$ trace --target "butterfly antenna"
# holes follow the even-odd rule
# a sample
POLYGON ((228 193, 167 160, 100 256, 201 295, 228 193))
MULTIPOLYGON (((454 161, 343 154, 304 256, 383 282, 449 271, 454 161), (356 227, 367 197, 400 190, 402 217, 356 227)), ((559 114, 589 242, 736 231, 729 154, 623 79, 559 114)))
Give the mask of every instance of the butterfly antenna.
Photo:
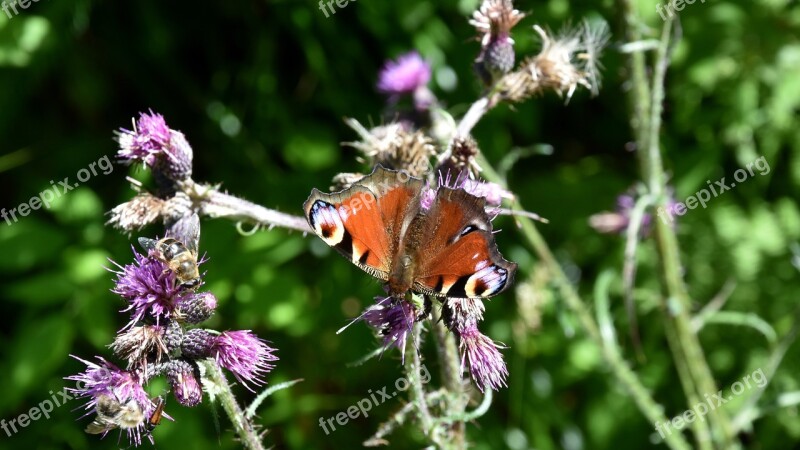
POLYGON ((377 306, 382 306, 384 302, 390 299, 392 297, 386 297, 374 305, 372 305, 367 308, 357 317, 353 319, 346 325, 340 328, 336 333, 338 335, 344 331, 354 323, 363 318, 373 308, 377 306))

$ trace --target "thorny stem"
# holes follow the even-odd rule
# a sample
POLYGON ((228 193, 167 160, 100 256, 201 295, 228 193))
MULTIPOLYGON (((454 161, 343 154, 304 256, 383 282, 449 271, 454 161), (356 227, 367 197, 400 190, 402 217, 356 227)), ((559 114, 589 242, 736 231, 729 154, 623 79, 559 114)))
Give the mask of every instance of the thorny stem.
MULTIPOLYGON (((429 411, 425 388, 422 382, 421 371, 421 361, 417 345, 406 346, 404 369, 407 380, 411 387, 409 394, 411 403, 415 404, 416 415, 422 427, 423 432, 437 445, 441 448, 446 448, 438 428, 434 426, 434 422, 429 411)), ((421 342, 422 334, 422 326, 419 322, 411 326, 412 342, 417 343, 421 342)))
POLYGON ((276 211, 220 191, 215 187, 200 185, 196 185, 190 192, 190 197, 200 205, 200 214, 215 218, 225 218, 238 221, 254 222, 257 226, 271 228, 276 226, 304 232, 312 232, 305 218, 276 211))
POLYGON ((232 423, 235 431, 241 440, 244 447, 250 450, 264 450, 264 447, 259 436, 256 432, 251 421, 247 419, 244 412, 237 402, 229 384, 225 376, 217 364, 212 360, 207 360, 201 363, 206 367, 206 376, 213 386, 214 390, 213 394, 219 401, 232 423))
MULTIPOLYGON (((689 402, 717 392, 717 387, 696 333, 692 329, 690 316, 691 302, 682 277, 683 270, 681 265, 676 235, 671 225, 657 219, 655 229, 655 237, 660 258, 662 285, 664 292, 662 310, 665 315, 666 336, 669 341, 683 386, 689 402)), ((646 68, 645 55, 641 52, 630 53, 629 64, 632 87, 629 93, 632 110, 631 121, 644 180, 659 208, 666 208, 667 190, 660 148, 660 136, 662 105, 664 97, 664 80, 669 60, 669 45, 673 21, 669 17, 665 22, 657 49, 652 81, 649 86, 645 78, 646 68)), ((724 449, 736 448, 737 444, 730 420, 724 408, 716 408, 710 411, 708 424, 715 444, 724 449)), ((630 0, 618 0, 623 16, 623 22, 626 38, 631 42, 639 41, 639 18, 630 0)), ((693 423, 699 444, 703 445, 708 433, 703 424, 693 423)))
MULTIPOLYGON (((446 327, 434 309, 432 318, 434 335, 436 339, 437 351, 441 372, 443 386, 448 394, 446 400, 445 409, 441 414, 446 417, 462 417, 466 406, 466 399, 464 393, 459 353, 454 336, 446 327)), ((466 448, 465 420, 457 420, 452 422, 450 431, 451 435, 451 440, 456 448, 466 448)))

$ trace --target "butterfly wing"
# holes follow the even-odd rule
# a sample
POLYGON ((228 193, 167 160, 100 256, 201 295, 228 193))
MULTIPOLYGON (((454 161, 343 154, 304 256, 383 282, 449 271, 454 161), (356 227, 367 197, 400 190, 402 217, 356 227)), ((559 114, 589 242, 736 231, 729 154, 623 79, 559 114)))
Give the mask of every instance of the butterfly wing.
POLYGON ((435 199, 426 215, 427 225, 418 245, 419 268, 416 273, 414 287, 421 292, 442 297, 465 298, 487 298, 499 294, 511 284, 517 265, 505 260, 499 253, 492 232, 491 222, 485 211, 485 200, 461 190, 440 187, 435 199))
POLYGON ((304 205, 304 210, 309 224, 316 234, 337 251, 363 270, 382 280, 386 280, 400 239, 411 220, 419 209, 419 197, 422 187, 422 181, 404 174, 377 166, 373 173, 355 183, 349 188, 340 192, 327 194, 314 189, 304 205))

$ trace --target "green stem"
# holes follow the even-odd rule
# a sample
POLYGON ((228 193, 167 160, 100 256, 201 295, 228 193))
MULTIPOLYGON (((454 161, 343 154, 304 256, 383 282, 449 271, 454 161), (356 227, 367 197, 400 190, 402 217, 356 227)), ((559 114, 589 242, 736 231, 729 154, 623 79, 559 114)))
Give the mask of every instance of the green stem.
POLYGON ((231 422, 244 447, 250 450, 264 450, 264 447, 258 434, 255 430, 251 421, 247 419, 244 412, 239 406, 223 372, 215 362, 211 360, 207 360, 202 362, 206 370, 205 376, 211 383, 213 387, 213 394, 214 398, 218 399, 231 422))

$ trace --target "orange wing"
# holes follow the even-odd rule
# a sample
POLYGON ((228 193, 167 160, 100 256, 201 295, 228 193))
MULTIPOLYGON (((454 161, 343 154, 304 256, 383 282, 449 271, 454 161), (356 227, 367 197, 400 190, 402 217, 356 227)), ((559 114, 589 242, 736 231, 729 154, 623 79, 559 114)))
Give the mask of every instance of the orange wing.
POLYGON ((485 211, 485 201, 464 191, 440 187, 434 201, 426 215, 428 222, 424 228, 425 233, 420 240, 417 252, 420 266, 415 279, 415 290, 432 295, 457 298, 487 298, 498 294, 507 288, 512 282, 517 265, 505 260, 498 251, 492 232, 491 222, 485 211))
POLYGON ((311 227, 320 238, 363 270, 382 280, 387 280, 393 257, 396 253, 399 240, 410 222, 419 209, 419 196, 423 185, 421 180, 377 166, 371 174, 355 183, 349 188, 337 193, 326 194, 314 189, 304 205, 306 217, 311 227))

